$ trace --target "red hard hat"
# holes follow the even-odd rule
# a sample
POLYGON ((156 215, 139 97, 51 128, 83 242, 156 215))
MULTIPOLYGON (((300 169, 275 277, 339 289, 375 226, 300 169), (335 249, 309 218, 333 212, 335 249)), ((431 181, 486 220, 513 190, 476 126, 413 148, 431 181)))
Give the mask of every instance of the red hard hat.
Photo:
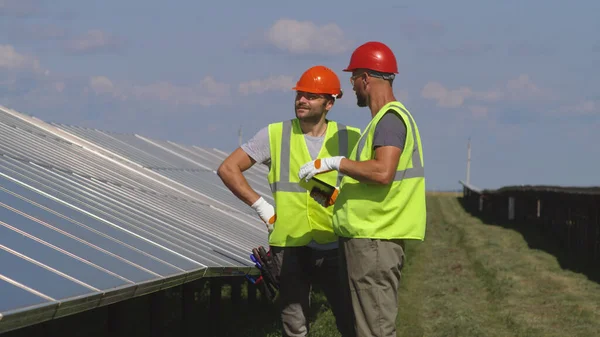
POLYGON ((337 75, 330 69, 322 65, 318 65, 310 68, 303 73, 293 90, 319 94, 329 94, 334 96, 341 99, 342 93, 340 81, 337 75))
POLYGON ((371 41, 356 48, 351 57, 349 65, 344 71, 351 72, 358 68, 368 69, 384 73, 391 73, 398 74, 397 63, 395 56, 390 48, 381 42, 371 41))

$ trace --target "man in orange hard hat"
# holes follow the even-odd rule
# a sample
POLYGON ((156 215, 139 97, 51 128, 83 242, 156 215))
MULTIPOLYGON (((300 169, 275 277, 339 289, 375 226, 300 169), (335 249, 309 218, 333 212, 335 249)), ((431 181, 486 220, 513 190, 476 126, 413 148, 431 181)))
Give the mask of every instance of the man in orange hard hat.
POLYGON ((334 232, 339 236, 342 275, 345 280, 347 299, 351 302, 353 310, 353 325, 356 336, 396 336, 397 299, 398 289, 405 258, 404 240, 424 240, 426 227, 425 183, 422 148, 419 131, 413 117, 402 103, 395 98, 392 87, 393 80, 398 72, 396 59, 390 48, 381 42, 372 41, 359 46, 352 54, 349 65, 344 71, 352 72, 350 80, 357 97, 357 106, 370 108, 372 119, 363 132, 357 146, 348 157, 333 157, 307 162, 299 171, 299 178, 306 179, 332 171, 344 174, 334 206, 333 221, 334 232))
MULTIPOLYGON (((282 306, 281 315, 284 336, 306 336, 309 330, 308 315, 311 288, 313 283, 321 286, 331 305, 338 328, 344 337, 349 335, 344 328, 349 328, 347 315, 349 307, 340 306, 341 292, 339 285, 338 258, 338 237, 334 234, 332 226, 332 208, 324 208, 311 197, 308 190, 300 186, 297 173, 301 165, 308 161, 323 157, 347 156, 357 143, 361 130, 326 119, 336 100, 343 97, 339 79, 331 69, 318 65, 306 70, 292 89, 296 91, 294 119, 273 123, 263 128, 248 141, 226 158, 219 168, 218 173, 226 186, 239 198, 254 209, 267 226, 269 233, 269 243, 272 257, 278 270, 274 273, 279 277, 279 294, 282 306), (256 193, 247 183, 242 173, 257 162, 269 166, 268 179, 273 196, 275 207, 256 193)), ((330 186, 338 186, 341 176, 335 171, 319 177, 330 186)))

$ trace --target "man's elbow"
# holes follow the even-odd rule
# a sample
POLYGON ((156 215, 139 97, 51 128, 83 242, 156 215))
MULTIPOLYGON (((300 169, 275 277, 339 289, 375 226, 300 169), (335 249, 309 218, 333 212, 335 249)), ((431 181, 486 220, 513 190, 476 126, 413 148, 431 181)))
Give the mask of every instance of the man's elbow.
POLYGON ((375 177, 375 181, 377 184, 384 185, 388 185, 392 183, 394 181, 395 177, 395 171, 390 171, 392 172, 382 172, 375 177))
POLYGON ((222 179, 220 180, 225 180, 229 177, 232 170, 231 166, 226 162, 224 162, 218 167, 217 171, 217 175, 222 179))

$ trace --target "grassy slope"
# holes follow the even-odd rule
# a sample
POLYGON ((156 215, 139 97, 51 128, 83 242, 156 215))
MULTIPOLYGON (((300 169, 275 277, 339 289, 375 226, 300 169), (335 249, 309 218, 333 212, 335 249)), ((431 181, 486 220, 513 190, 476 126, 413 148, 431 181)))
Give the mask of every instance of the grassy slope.
POLYGON ((401 307, 398 323, 400 336, 600 336, 600 286, 580 275, 562 270, 553 256, 543 252, 529 249, 523 237, 516 231, 483 224, 478 220, 466 214, 455 197, 449 196, 428 197, 429 224, 426 242, 410 246, 408 263, 400 297, 401 307))

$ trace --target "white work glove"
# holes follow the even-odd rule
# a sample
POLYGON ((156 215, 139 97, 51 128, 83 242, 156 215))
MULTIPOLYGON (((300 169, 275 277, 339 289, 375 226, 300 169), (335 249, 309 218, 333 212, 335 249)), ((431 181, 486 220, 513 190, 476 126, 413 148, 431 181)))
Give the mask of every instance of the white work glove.
POLYGON ((307 163, 302 166, 299 171, 299 178, 304 179, 308 182, 314 175, 334 170, 339 170, 340 163, 344 156, 336 156, 332 157, 320 158, 313 161, 307 163))
POLYGON ((266 224, 268 232, 271 233, 273 230, 273 225, 276 221, 276 217, 274 207, 266 201, 261 197, 251 206, 255 210, 263 222, 266 224))

